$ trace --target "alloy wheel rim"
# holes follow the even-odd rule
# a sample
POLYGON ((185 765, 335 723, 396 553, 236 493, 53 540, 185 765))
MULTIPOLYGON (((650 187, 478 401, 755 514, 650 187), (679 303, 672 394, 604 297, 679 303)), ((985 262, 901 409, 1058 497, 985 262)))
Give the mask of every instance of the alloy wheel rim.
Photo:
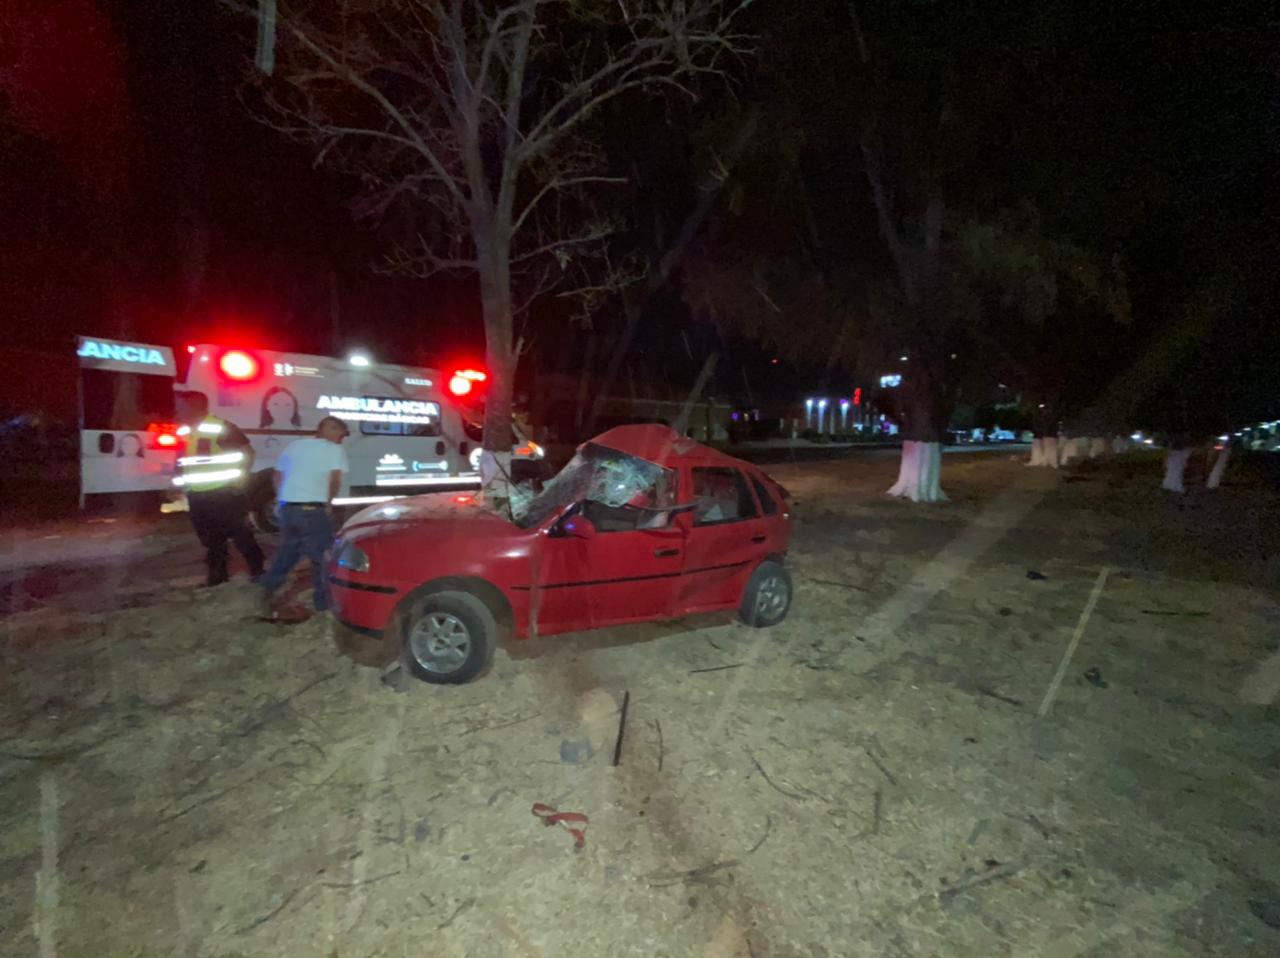
POLYGON ((786 582, 781 576, 773 575, 765 579, 761 584, 757 592, 756 611, 758 617, 773 618, 779 615, 785 610, 788 598, 788 590, 786 582))
POLYGON ((455 672, 465 664, 471 649, 471 637, 467 626, 457 617, 447 612, 433 611, 423 616, 414 627, 409 639, 410 650, 416 662, 424 669, 432 673, 445 674, 455 672))

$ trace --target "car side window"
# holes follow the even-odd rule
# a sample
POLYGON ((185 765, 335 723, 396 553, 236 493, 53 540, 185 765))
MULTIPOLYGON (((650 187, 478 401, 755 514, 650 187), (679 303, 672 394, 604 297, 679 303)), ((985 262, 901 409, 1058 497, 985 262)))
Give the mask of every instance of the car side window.
POLYGON ((692 494, 696 506, 694 512, 694 526, 701 526, 740 521, 757 517, 758 512, 746 480, 738 470, 725 467, 695 467, 692 471, 692 494))
POLYGON ((756 476, 752 475, 751 480, 754 489, 764 515, 768 516, 775 515, 778 510, 777 502, 762 482, 756 476))

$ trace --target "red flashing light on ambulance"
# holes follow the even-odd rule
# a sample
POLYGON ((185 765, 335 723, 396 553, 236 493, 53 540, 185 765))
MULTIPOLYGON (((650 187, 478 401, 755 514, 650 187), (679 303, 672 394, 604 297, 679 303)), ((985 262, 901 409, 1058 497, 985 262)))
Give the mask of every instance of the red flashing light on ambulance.
POLYGON ((242 350, 228 350, 221 355, 218 361, 218 368, 222 375, 228 379, 239 382, 246 382, 257 378, 261 370, 261 365, 258 359, 252 355, 242 350))
POLYGON ((147 429, 153 448, 168 449, 176 449, 180 442, 178 435, 179 423, 149 423, 147 429))
POLYGON ((487 380, 487 375, 483 372, 472 369, 462 369, 454 372, 448 383, 449 392, 456 397, 463 397, 469 395, 477 385, 487 380))

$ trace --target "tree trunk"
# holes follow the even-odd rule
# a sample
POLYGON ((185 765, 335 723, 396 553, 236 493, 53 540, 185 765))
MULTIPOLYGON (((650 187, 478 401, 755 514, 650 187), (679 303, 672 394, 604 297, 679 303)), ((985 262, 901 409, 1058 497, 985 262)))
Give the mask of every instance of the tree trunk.
POLYGON ((1170 449, 1166 456, 1165 467, 1165 473, 1162 488, 1166 490, 1181 493, 1185 491, 1183 481, 1186 464, 1192 451, 1189 447, 1179 449, 1170 449))
POLYGON ((491 259, 482 263, 480 274, 481 295, 486 342, 486 362, 487 382, 483 438, 480 470, 482 485, 487 495, 497 500, 509 500, 512 444, 512 405, 516 359, 513 347, 513 322, 510 277, 505 251, 492 253, 491 259))
POLYGON ((1043 437, 1034 437, 1032 443, 1031 458, 1027 465, 1035 467, 1044 466, 1046 463, 1044 443, 1043 437))
POLYGON ((1106 453, 1107 449, 1107 443, 1104 437, 1094 437, 1089 438, 1088 457, 1091 459, 1103 457, 1106 453))
POLYGON ((1218 454, 1206 482, 1206 488, 1211 489, 1216 489, 1219 487, 1230 456, 1231 446, 1228 442, 1223 447, 1218 454))
POLYGON ((908 404, 904 412, 902 434, 904 438, 898 482, 888 490, 888 495, 917 502, 937 502, 948 500, 940 485, 941 447, 950 413, 949 405, 938 381, 923 366, 904 374, 903 385, 907 391, 908 404))
POLYGON ((1050 468, 1057 469, 1060 463, 1059 454, 1059 437, 1055 435, 1050 435, 1043 438, 1043 460, 1042 465, 1050 468))

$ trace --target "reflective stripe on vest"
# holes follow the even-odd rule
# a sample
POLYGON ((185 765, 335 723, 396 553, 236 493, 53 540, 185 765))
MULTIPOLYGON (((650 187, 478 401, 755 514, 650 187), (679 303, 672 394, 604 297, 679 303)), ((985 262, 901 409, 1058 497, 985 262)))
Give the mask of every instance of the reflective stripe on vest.
POLYGON ((179 473, 172 481, 175 486, 191 491, 207 491, 237 484, 244 477, 245 469, 241 464, 245 459, 245 453, 241 450, 223 451, 218 438, 226 431, 223 422, 215 417, 208 416, 193 428, 184 426, 177 433, 187 439, 185 454, 178 459, 179 473))

